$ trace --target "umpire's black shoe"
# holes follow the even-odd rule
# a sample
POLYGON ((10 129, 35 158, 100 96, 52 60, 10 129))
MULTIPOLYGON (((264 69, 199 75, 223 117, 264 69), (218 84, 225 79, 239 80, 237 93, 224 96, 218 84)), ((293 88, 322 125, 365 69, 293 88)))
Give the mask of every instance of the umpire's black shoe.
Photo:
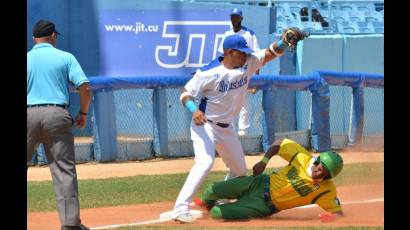
POLYGON ((83 225, 79 225, 81 226, 63 226, 62 225, 61 230, 90 230, 89 228, 83 225))

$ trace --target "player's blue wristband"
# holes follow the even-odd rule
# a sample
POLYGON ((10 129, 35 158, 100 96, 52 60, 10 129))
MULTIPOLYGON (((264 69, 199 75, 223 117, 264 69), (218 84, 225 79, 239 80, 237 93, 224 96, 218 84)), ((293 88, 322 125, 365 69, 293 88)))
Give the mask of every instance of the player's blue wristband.
POLYGON ((279 40, 277 43, 278 48, 282 50, 284 50, 289 47, 288 45, 283 42, 283 40, 279 40))
POLYGON ((195 103, 191 100, 189 100, 185 103, 185 107, 192 113, 195 112, 198 108, 195 103))

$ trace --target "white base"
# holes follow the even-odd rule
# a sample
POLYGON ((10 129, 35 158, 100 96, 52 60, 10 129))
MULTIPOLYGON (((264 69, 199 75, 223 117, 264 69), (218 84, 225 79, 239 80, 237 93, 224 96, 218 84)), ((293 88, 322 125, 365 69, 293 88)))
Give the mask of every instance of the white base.
MULTIPOLYGON (((171 220, 172 218, 172 210, 170 211, 168 211, 160 214, 160 220, 171 220)), ((199 210, 192 210, 194 209, 190 210, 190 212, 194 219, 197 219, 202 217, 203 216, 203 212, 199 210)))

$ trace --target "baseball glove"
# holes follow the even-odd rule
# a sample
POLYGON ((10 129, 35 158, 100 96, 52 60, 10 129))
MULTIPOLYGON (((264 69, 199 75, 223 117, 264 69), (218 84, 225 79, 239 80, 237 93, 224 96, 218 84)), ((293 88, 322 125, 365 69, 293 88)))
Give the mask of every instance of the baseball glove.
POLYGON ((291 27, 291 28, 284 29, 282 35, 282 40, 287 44, 290 46, 290 50, 293 51, 300 40, 302 40, 310 35, 309 33, 301 30, 295 27, 291 27))

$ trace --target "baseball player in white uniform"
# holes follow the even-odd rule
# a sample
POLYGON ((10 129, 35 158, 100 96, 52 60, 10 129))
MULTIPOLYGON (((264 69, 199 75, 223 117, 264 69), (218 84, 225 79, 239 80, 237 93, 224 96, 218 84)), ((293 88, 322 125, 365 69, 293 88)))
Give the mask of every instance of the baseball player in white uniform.
MULTIPOLYGON (((224 37, 235 34, 240 35, 244 37, 247 43, 249 48, 255 52, 260 50, 258 42, 255 33, 251 30, 241 25, 243 18, 242 12, 239 8, 235 8, 231 11, 230 16, 232 25, 232 29, 225 32, 224 37)), ((238 127, 238 134, 241 136, 246 135, 249 127, 250 127, 249 114, 249 107, 248 98, 246 95, 244 98, 243 105, 241 109, 239 114, 238 127)), ((223 53, 223 42, 221 42, 218 51, 223 53)), ((255 73, 258 74, 258 71, 255 73)))
POLYGON ((173 219, 180 222, 192 222, 194 218, 189 211, 189 205, 193 198, 194 194, 212 168, 216 149, 229 169, 226 179, 246 175, 246 164, 241 143, 232 126, 232 122, 238 115, 243 104, 244 99, 251 76, 266 63, 282 55, 288 47, 296 45, 298 41, 303 39, 303 32, 295 28, 284 30, 283 38, 277 42, 272 43, 269 48, 254 53, 248 46, 244 37, 235 34, 227 36, 223 43, 223 55, 217 58, 197 71, 193 77, 185 86, 180 97, 181 102, 193 115, 191 126, 191 134, 195 155, 195 162, 176 201, 172 215, 173 219), (194 102, 195 98, 201 99, 198 107, 194 102))

